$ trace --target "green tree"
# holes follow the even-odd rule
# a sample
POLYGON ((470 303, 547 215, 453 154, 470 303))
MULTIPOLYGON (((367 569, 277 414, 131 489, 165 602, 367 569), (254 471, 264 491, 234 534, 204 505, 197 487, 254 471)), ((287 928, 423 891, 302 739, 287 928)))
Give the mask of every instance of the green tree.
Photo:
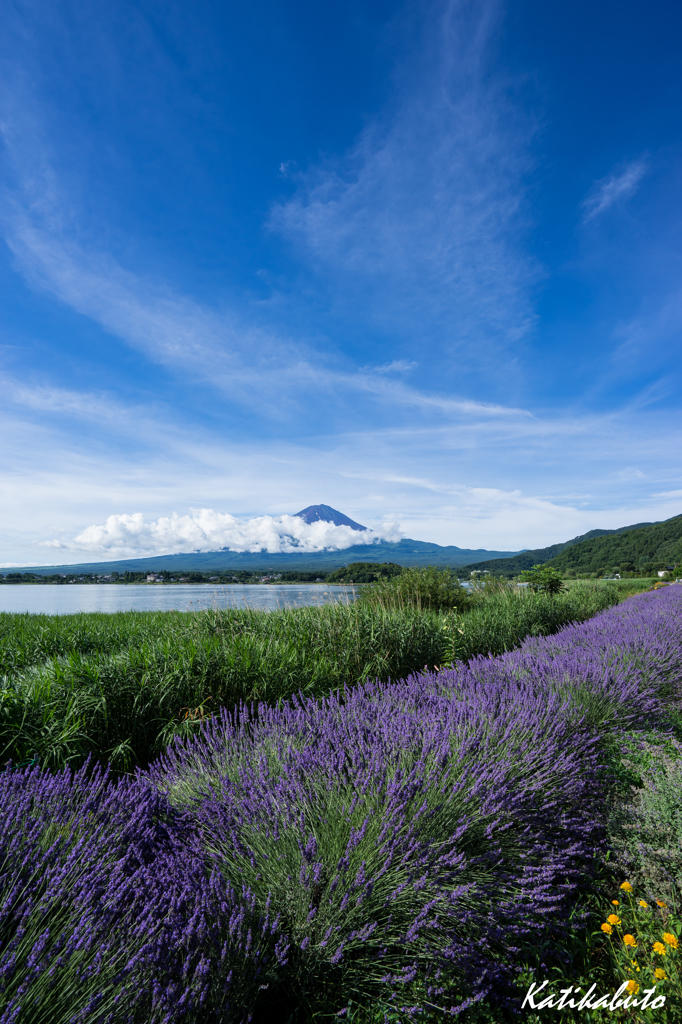
POLYGON ((327 575, 326 581, 330 583, 372 583, 379 580, 400 575, 403 571, 403 566, 393 563, 380 563, 354 562, 327 575))
POLYGON ((565 589, 561 574, 554 568, 536 563, 530 570, 526 570, 520 574, 520 579, 524 582, 529 583, 534 591, 550 594, 556 594, 565 589))

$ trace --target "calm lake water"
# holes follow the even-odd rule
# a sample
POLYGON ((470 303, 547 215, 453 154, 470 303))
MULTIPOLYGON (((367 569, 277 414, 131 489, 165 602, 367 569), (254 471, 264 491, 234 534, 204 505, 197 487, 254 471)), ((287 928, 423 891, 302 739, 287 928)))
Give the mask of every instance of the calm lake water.
POLYGON ((267 585, 156 585, 152 584, 130 585, 109 585, 85 584, 43 585, 22 584, 18 585, 0 585, 0 612, 25 612, 55 615, 83 612, 158 611, 176 610, 193 611, 214 608, 250 608, 271 610, 287 607, 296 607, 353 601, 356 591, 352 586, 290 585, 285 586, 267 585))

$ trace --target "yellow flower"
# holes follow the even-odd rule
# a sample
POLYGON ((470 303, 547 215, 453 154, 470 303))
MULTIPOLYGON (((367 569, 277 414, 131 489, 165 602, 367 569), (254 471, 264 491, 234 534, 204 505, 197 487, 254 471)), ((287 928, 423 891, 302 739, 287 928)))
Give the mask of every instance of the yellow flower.
POLYGON ((669 945, 674 949, 678 948, 679 943, 677 938, 674 934, 668 933, 663 933, 663 939, 665 943, 669 945))
POLYGON ((642 900, 639 901, 639 906, 643 908, 648 908, 649 904, 642 900))
POLYGON ((657 905, 662 908, 667 908, 667 906, 665 902, 658 900, 656 900, 657 905))
POLYGON ((626 881, 621 884, 620 888, 625 891, 629 893, 630 892, 632 892, 632 887, 630 883, 626 881))
POLYGON ((639 985, 633 980, 629 980, 626 987, 628 992, 631 994, 636 994, 639 990, 639 985))
POLYGON ((664 944, 658 941, 653 944, 653 948, 656 953, 662 955, 666 955, 666 948, 664 944))
POLYGON ((621 923, 621 919, 615 914, 612 914, 608 916, 607 920, 611 925, 615 926, 621 923))
POLYGON ((626 934, 623 938, 624 943, 628 946, 635 948, 637 945, 637 943, 634 936, 630 934, 626 934))
POLYGON ((613 900, 611 901, 614 906, 618 906, 620 905, 620 901, 616 900, 613 900))
POLYGON ((611 934, 613 930, 610 924, 604 922, 601 926, 601 930, 605 932, 607 934, 611 934))
POLYGON ((658 980, 663 980, 667 978, 665 971, 661 968, 656 968, 653 973, 654 973, 654 977, 658 980))

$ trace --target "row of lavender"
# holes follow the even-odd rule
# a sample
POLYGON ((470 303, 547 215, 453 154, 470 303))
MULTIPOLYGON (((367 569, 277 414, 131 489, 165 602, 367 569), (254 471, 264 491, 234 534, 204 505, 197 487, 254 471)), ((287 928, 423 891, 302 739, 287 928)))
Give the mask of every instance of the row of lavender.
POLYGON ((659 593, 645 594, 548 638, 530 639, 515 652, 394 684, 365 685, 320 701, 298 700, 277 709, 264 706, 213 719, 193 743, 170 750, 146 773, 114 784, 95 772, 51 776, 34 769, 1 775, 0 1023, 239 1021, 286 1017, 286 1007, 343 1012, 348 1002, 461 1009, 486 996, 503 999, 527 950, 558 948, 605 846, 604 801, 609 781, 603 738, 618 729, 665 725, 665 709, 677 699, 682 667, 682 586, 659 593))

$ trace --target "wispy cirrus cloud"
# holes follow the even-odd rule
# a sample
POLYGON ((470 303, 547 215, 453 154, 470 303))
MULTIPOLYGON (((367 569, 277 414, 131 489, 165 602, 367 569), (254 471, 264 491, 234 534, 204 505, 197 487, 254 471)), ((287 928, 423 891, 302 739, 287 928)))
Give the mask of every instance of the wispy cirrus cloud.
POLYGON ((421 46, 396 74, 398 100, 366 129, 350 152, 305 174, 293 199, 274 210, 271 224, 297 242, 303 265, 324 269, 326 287, 350 302, 355 329, 389 328, 410 348, 419 340, 421 387, 386 379, 418 368, 411 358, 389 358, 379 344, 375 366, 357 367, 343 346, 313 330, 309 338, 283 322, 263 304, 255 316, 246 300, 239 309, 203 305, 155 277, 132 272, 106 245, 107 225, 82 224, 84 213, 56 169, 55 143, 44 124, 45 113, 25 82, 5 112, 2 131, 13 166, 14 187, 4 191, 5 236, 22 274, 31 282, 191 384, 217 388, 238 403, 258 401, 259 415, 282 419, 302 406, 302 397, 322 392, 342 402, 368 396, 385 411, 396 400, 421 411, 457 409, 467 396, 452 393, 441 349, 468 351, 484 375, 509 374, 512 358, 500 361, 500 349, 514 350, 534 319, 528 292, 536 273, 521 249, 523 177, 529 166, 527 144, 533 127, 519 117, 505 85, 494 72, 491 55, 501 15, 498 0, 436 0, 420 20, 421 46), (431 386, 429 368, 438 360, 441 389, 431 386))
POLYGON ((273 209, 271 224, 323 278, 334 278, 329 286, 335 303, 359 309, 368 320, 400 337, 419 338, 452 351, 471 352, 476 345, 481 362, 498 349, 517 345, 534 320, 529 291, 537 278, 537 268, 522 250, 524 177, 530 169, 529 144, 534 125, 522 116, 509 95, 509 83, 501 80, 492 67, 495 35, 502 13, 495 0, 475 4, 461 0, 433 3, 418 58, 397 70, 398 98, 384 114, 370 123, 347 154, 325 160, 299 176, 295 196, 273 209))
POLYGON ((106 392, 88 392, 60 387, 48 382, 27 382, 0 372, 0 385, 5 393, 5 405, 29 410, 66 419, 86 420, 127 433, 131 427, 138 432, 143 424, 149 429, 156 422, 150 414, 150 410, 119 401, 106 392))
POLYGON ((154 361, 186 371, 190 370, 196 380, 210 371, 213 379, 224 384, 232 380, 236 385, 255 384, 258 379, 258 353, 265 361, 270 354, 266 337, 254 329, 249 329, 227 314, 208 309, 159 282, 150 280, 125 269, 114 257, 95 248, 86 249, 59 227, 60 216, 53 218, 27 204, 22 209, 15 195, 7 221, 6 240, 22 272, 33 285, 51 293, 76 311, 90 318, 131 346, 142 351, 154 361), (252 352, 248 361, 242 357, 246 348, 252 352))
MULTIPOLYGON (((682 328, 682 290, 678 286, 664 296, 657 307, 647 309, 630 321, 618 324, 614 331, 614 338, 618 343, 613 354, 614 363, 621 367, 625 367, 633 373, 641 373, 643 369, 657 372, 668 363, 672 371, 679 371, 679 341, 682 328)), ((674 387, 679 389, 679 383, 675 381, 674 387)))
POLYGON ((388 373, 407 373, 417 368, 418 362, 411 360, 394 360, 377 366, 370 366, 361 368, 362 370, 385 374, 388 373))
MULTIPOLYGON (((37 287, 49 291, 72 308, 90 318, 127 344, 175 372, 182 372, 191 383, 216 388, 249 405, 257 394, 260 414, 281 417, 288 406, 294 406, 302 393, 355 394, 372 395, 379 403, 423 410, 456 413, 475 410, 484 415, 530 415, 526 411, 409 386, 391 375, 407 373, 418 365, 414 360, 396 360, 375 367, 344 368, 309 345, 279 336, 276 331, 242 323, 236 315, 211 309, 124 269, 111 255, 85 250, 50 222, 62 219, 19 207, 15 198, 5 238, 25 276, 37 287)), ((32 403, 85 409, 90 398, 48 387, 41 389, 23 389, 32 403)))
POLYGON ((648 170, 648 162, 644 159, 639 159, 629 163, 596 182, 583 204, 584 212, 583 218, 584 222, 591 221, 615 205, 634 195, 648 170))

